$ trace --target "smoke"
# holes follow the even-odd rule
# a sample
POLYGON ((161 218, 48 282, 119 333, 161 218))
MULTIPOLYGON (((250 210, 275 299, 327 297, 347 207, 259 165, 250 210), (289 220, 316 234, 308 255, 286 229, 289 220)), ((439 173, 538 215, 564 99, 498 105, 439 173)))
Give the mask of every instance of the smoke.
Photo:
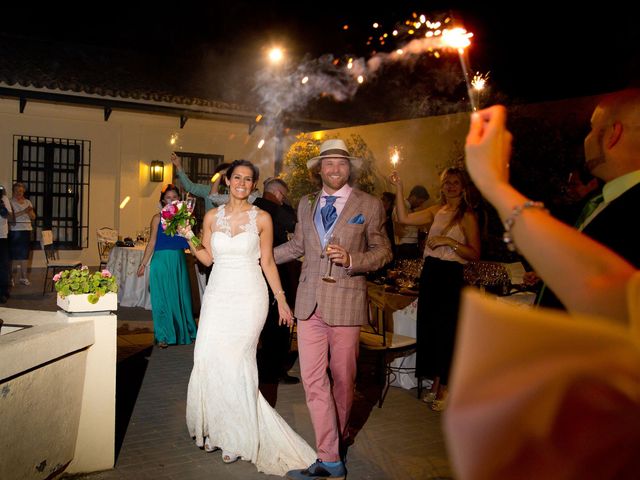
POLYGON ((277 118, 283 113, 293 113, 302 110, 312 100, 323 97, 330 97, 339 102, 343 102, 353 98, 359 87, 357 80, 358 75, 362 75, 365 70, 363 59, 359 59, 351 64, 353 68, 347 68, 331 55, 327 54, 317 59, 306 60, 299 64, 292 67, 288 66, 261 69, 256 76, 256 86, 254 90, 259 97, 264 116, 271 119, 277 118))
MULTIPOLYGON (((310 102, 322 98, 330 98, 337 102, 345 102, 353 99, 362 86, 371 84, 391 68, 397 70, 401 68, 413 70, 418 62, 427 56, 436 59, 443 55, 452 55, 443 50, 447 47, 442 35, 433 37, 413 39, 402 47, 390 52, 377 53, 367 59, 361 57, 343 59, 327 54, 315 59, 304 58, 300 63, 267 67, 257 72, 253 92, 257 94, 261 110, 267 123, 272 125, 281 123, 283 116, 301 112, 310 102)), ((431 82, 431 86, 441 86, 447 89, 454 88, 465 81, 459 69, 453 77, 446 62, 440 62, 439 70, 446 85, 436 78, 431 82)), ((456 49, 447 48, 457 57, 456 49)), ((425 98, 434 98, 430 94, 425 98)))

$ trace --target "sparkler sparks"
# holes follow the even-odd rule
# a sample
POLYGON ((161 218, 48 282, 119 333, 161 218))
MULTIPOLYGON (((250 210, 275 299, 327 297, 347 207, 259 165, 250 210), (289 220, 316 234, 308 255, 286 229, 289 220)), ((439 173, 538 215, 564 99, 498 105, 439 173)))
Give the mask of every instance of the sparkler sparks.
POLYGON ((400 154, 397 146, 394 146, 391 153, 390 159, 392 167, 395 171, 396 168, 400 158, 400 154))
POLYGON ((479 107, 480 105, 480 101, 482 92, 485 88, 487 86, 487 82, 489 77, 489 73, 483 74, 477 71, 471 82, 474 92, 476 96, 476 106, 479 107))
POLYGON ((471 82, 472 85, 475 90, 479 91, 484 89, 488 80, 489 76, 489 73, 483 74, 479 73, 481 72, 476 72, 471 82))
MULTIPOLYGON (((468 64, 468 49, 474 35, 463 28, 448 14, 430 15, 414 13, 407 19, 395 24, 383 22, 368 23, 369 34, 365 42, 376 50, 368 58, 348 56, 339 57, 329 54, 297 64, 288 59, 276 67, 272 64, 258 73, 256 91, 262 99, 263 122, 267 133, 277 131, 281 126, 283 113, 300 110, 313 99, 330 97, 339 102, 347 100, 354 96, 363 83, 372 81, 385 65, 400 62, 409 64, 428 55, 435 61, 446 58, 452 51, 458 54, 472 110, 476 110, 479 103, 479 86, 486 77, 475 79, 472 85, 468 64)), ((339 24, 340 29, 352 30, 353 25, 339 24)), ((394 169, 399 159, 399 151, 392 163, 394 169)), ((264 141, 257 147, 262 149, 264 141)))

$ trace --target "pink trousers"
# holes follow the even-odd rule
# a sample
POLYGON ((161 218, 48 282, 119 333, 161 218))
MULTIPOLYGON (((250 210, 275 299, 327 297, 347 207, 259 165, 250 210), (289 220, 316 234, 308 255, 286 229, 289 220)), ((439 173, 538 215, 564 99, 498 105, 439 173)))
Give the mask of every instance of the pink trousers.
POLYGON ((332 462, 340 460, 339 453, 339 441, 345 432, 353 400, 357 363, 360 326, 331 326, 322 321, 321 312, 316 311, 308 320, 298 321, 297 332, 300 367, 308 407, 315 432, 317 455, 321 461, 332 462), (329 366, 333 382, 332 387, 327 370, 329 366))

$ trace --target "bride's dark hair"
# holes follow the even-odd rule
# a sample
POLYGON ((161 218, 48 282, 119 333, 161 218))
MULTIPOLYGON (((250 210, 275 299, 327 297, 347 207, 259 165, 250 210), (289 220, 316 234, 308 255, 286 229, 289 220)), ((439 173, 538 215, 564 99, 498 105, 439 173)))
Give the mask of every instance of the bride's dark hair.
POLYGON ((254 165, 254 164, 247 160, 242 159, 234 160, 226 171, 226 177, 229 181, 233 173, 236 168, 240 166, 244 166, 249 167, 252 171, 252 178, 254 183, 257 183, 259 176, 259 171, 258 167, 254 165))

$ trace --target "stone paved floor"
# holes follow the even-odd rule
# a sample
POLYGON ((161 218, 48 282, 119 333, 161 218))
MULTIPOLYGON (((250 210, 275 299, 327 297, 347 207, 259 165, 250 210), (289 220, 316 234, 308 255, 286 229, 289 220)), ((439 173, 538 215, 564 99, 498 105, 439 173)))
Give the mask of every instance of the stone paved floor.
MULTIPOLYGON (((120 308, 118 312, 117 458, 114 470, 74 477, 93 480, 130 479, 254 479, 277 478, 258 473, 251 463, 241 461, 230 465, 223 464, 220 453, 206 453, 196 447, 189 437, 185 424, 186 390, 192 364, 193 346, 177 346, 162 350, 152 346, 153 337, 150 311, 136 308, 120 308)), ((440 424, 440 414, 433 412, 417 399, 415 392, 391 387, 382 408, 375 404, 377 391, 369 376, 367 352, 361 354, 362 369, 352 415, 355 424, 361 427, 348 454, 348 480, 423 479, 451 479, 452 473, 444 445, 440 424)), ((277 407, 280 414, 313 446, 314 437, 301 385, 279 385, 277 407)), ((16 287, 6 307, 55 310, 55 297, 53 293, 42 294, 42 284, 37 280, 43 275, 36 270, 31 275, 34 280, 32 287, 16 287)), ((297 362, 290 373, 299 376, 297 362)))

